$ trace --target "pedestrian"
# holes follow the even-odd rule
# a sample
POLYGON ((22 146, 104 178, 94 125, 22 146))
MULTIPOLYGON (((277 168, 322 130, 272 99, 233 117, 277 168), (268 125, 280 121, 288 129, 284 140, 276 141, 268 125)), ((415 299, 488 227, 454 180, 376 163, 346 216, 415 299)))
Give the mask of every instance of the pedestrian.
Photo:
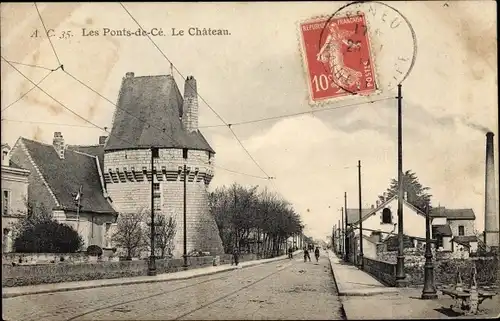
POLYGON ((315 252, 316 263, 317 262, 318 262, 320 254, 320 252, 319 247, 316 247, 315 252))
POLYGON ((291 247, 289 247, 288 252, 288 257, 289 259, 293 259, 293 248, 291 247))
POLYGON ((238 266, 239 260, 239 254, 238 249, 235 248, 233 251, 233 261, 236 266, 238 266))
POLYGON ((311 260, 308 249, 306 248, 304 248, 304 262, 306 262, 308 258, 309 262, 311 261, 311 260))

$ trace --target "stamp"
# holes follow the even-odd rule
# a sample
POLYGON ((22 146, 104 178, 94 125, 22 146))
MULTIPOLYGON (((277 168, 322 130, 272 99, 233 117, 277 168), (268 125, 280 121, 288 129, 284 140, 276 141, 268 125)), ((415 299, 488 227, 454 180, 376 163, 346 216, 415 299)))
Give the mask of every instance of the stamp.
POLYGON ((376 76, 370 46, 370 41, 364 14, 360 14, 351 17, 343 16, 330 19, 326 17, 314 19, 300 24, 301 38, 303 46, 303 55, 305 59, 310 97, 313 102, 337 98, 352 94, 367 95, 375 93, 377 89, 376 76), (326 30, 324 37, 322 37, 323 30, 326 30), (319 38, 325 38, 320 43, 319 38))
POLYGON ((309 96, 310 105, 318 105, 361 96, 374 96, 391 95, 394 88, 408 77, 415 64, 417 48, 416 35, 408 19, 398 10, 384 3, 376 1, 359 1, 346 4, 328 15, 310 19, 299 23, 299 37, 309 96))

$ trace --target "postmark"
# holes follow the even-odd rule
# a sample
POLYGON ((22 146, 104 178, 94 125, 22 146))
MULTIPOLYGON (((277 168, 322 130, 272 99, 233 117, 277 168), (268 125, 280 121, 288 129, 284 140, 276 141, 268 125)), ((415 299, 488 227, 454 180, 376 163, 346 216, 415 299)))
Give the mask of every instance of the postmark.
POLYGON ((335 10, 331 14, 309 19, 299 23, 299 35, 310 104, 319 105, 355 97, 366 96, 372 97, 390 95, 394 88, 408 77, 415 64, 417 51, 417 41, 415 33, 408 19, 397 9, 384 3, 376 1, 360 1, 349 3, 335 10))

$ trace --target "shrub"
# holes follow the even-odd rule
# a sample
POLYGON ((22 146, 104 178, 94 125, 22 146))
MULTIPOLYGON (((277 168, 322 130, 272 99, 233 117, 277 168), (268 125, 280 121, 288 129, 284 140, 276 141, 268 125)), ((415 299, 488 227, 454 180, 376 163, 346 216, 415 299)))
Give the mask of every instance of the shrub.
POLYGON ((95 245, 90 245, 87 249, 87 254, 90 256, 96 256, 100 257, 102 255, 103 251, 99 246, 95 245))
POLYGON ((67 225, 53 221, 49 221, 35 224, 26 228, 14 241, 14 248, 16 252, 25 253, 73 253, 80 249, 83 244, 83 240, 74 229, 67 225))

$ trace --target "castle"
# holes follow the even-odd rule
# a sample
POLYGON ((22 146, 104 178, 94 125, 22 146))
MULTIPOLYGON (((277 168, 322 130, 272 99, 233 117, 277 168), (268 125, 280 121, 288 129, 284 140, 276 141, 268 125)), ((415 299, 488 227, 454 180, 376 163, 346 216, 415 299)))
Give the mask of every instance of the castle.
POLYGON ((42 203, 52 209, 55 219, 78 228, 87 246, 95 244, 105 248, 111 246, 109 239, 116 225, 116 219, 120 213, 150 210, 153 199, 155 214, 175 217, 177 230, 174 240, 174 257, 180 257, 183 253, 183 230, 184 196, 186 200, 186 240, 188 253, 193 250, 219 254, 223 252, 222 244, 214 218, 209 213, 207 188, 213 176, 214 151, 198 129, 198 104, 196 80, 190 76, 186 79, 183 97, 173 77, 169 75, 135 77, 134 73, 128 72, 122 81, 110 136, 99 137, 99 145, 87 146, 65 145, 62 133, 56 131, 52 146, 20 137, 12 150, 12 159, 23 168, 30 170, 28 193, 29 200, 42 203), (77 214, 74 193, 82 192, 81 207, 77 214), (184 166, 186 166, 186 194, 184 195, 184 166))

